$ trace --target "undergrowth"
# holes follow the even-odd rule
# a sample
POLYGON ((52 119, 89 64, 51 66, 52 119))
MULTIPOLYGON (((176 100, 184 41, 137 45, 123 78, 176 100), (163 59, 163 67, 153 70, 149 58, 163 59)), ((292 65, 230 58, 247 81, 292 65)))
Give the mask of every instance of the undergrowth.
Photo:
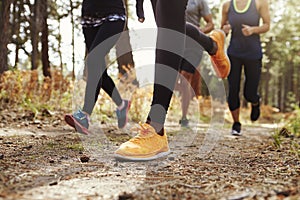
POLYGON ((54 110, 59 110, 65 107, 70 103, 70 91, 72 87, 72 83, 70 78, 65 77, 58 71, 52 71, 52 78, 46 77, 40 78, 43 76, 36 70, 31 71, 29 70, 22 71, 18 70, 8 71, 0 76, 0 103, 2 109, 7 108, 11 108, 15 106, 22 110, 28 110, 37 113, 43 109, 54 110))
POLYGON ((294 110, 288 119, 286 124, 281 128, 276 130, 274 134, 272 135, 273 139, 273 144, 276 148, 280 149, 281 148, 289 148, 291 152, 295 154, 298 158, 300 155, 300 141, 299 143, 300 137, 300 108, 296 106, 294 110))

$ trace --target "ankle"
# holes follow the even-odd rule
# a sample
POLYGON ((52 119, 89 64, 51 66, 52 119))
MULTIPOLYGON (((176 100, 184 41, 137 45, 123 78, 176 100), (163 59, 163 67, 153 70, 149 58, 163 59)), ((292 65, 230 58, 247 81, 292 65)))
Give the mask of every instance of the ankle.
POLYGON ((118 110, 122 110, 123 109, 125 105, 125 101, 123 99, 121 105, 120 104, 117 108, 118 110))
POLYGON ((212 45, 213 43, 212 47, 213 45, 212 49, 207 53, 212 56, 215 55, 218 49, 217 43, 212 39, 212 45))
POLYGON ((90 116, 90 114, 83 110, 80 110, 82 113, 88 117, 90 116))
POLYGON ((155 131, 158 135, 163 136, 164 134, 164 128, 163 124, 162 124, 148 120, 147 119, 146 123, 152 126, 155 130, 155 131))

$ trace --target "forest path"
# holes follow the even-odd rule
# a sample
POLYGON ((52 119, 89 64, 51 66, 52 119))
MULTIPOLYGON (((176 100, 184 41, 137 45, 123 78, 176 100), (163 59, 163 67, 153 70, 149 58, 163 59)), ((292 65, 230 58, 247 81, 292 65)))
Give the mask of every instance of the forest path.
POLYGON ((59 127, 54 129, 0 129, 0 199, 232 199, 300 199, 300 165, 299 158, 291 150, 291 145, 300 144, 299 138, 282 138, 281 148, 275 148, 272 136, 277 128, 272 124, 248 124, 243 126, 243 136, 235 137, 230 135, 230 128, 209 127, 204 124, 199 124, 189 129, 183 129, 171 123, 167 128, 169 137, 169 142, 172 152, 168 157, 149 162, 116 162, 111 155, 120 143, 130 138, 129 130, 121 131, 114 128, 100 127, 93 127, 98 134, 89 137, 76 134, 73 130, 66 126, 59 127))

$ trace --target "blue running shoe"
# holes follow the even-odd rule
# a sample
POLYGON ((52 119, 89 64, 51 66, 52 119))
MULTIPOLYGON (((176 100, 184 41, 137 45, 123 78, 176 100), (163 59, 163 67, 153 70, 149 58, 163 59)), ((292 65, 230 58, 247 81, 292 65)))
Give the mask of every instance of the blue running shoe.
POLYGON ((90 133, 88 132, 89 122, 90 120, 88 115, 84 113, 80 110, 79 110, 72 114, 73 115, 69 114, 65 115, 65 119, 66 123, 74 128, 77 132, 88 135, 90 133))
POLYGON ((128 112, 130 108, 131 102, 127 100, 124 100, 125 105, 124 105, 123 109, 119 110, 119 109, 116 110, 116 114, 118 119, 118 128, 122 129, 122 127, 123 129, 128 121, 128 112))

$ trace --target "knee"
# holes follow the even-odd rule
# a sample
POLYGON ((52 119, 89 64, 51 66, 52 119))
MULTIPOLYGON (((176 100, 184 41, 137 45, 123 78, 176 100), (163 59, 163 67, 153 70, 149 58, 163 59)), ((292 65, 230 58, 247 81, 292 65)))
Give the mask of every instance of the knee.
POLYGON ((228 106, 231 112, 232 111, 238 109, 240 106, 240 100, 238 96, 239 95, 235 96, 229 95, 228 98, 228 106))
POLYGON ((257 102, 257 95, 255 94, 253 94, 249 92, 245 91, 244 94, 244 98, 245 96, 246 101, 253 103, 257 102))
POLYGON ((240 103, 238 102, 228 102, 229 110, 232 111, 233 111, 239 108, 240 107, 240 103))

